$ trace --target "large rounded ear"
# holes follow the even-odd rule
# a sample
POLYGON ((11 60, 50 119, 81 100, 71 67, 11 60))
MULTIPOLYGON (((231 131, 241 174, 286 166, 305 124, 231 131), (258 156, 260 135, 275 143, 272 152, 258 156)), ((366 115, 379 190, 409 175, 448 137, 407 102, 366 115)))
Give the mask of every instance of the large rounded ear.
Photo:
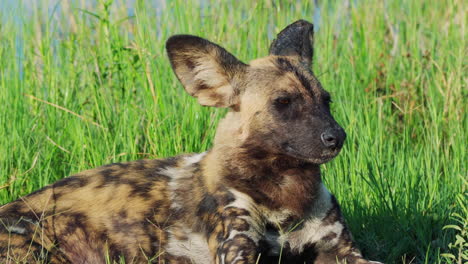
POLYGON ((209 41, 199 37, 188 35, 175 35, 168 39, 166 45, 166 49, 173 69, 176 75, 188 93, 197 98, 201 105, 221 107, 233 107, 238 105, 239 95, 239 85, 248 66, 237 59, 223 48, 209 41))
POLYGON ((310 67, 312 63, 313 53, 313 24, 310 23, 304 20, 298 20, 288 26, 279 33, 276 38, 272 43, 270 47, 270 55, 287 56, 294 56, 298 58, 303 63, 310 67))

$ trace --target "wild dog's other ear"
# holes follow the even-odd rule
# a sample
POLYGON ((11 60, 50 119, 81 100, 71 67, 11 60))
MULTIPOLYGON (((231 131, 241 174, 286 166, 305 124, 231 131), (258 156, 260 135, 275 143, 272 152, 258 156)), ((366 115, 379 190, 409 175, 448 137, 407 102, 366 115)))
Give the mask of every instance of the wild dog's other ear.
POLYGON ((313 24, 310 23, 304 20, 298 20, 288 26, 280 32, 270 46, 270 55, 287 56, 293 56, 298 57, 300 61, 301 61, 310 67, 312 62, 313 54, 313 24))
POLYGON ((174 72, 189 94, 197 98, 201 105, 221 107, 234 107, 238 104, 239 86, 238 84, 241 79, 242 74, 246 71, 247 65, 237 59, 223 48, 209 41, 199 37, 188 35, 175 35, 168 39, 166 45, 166 49, 174 72))

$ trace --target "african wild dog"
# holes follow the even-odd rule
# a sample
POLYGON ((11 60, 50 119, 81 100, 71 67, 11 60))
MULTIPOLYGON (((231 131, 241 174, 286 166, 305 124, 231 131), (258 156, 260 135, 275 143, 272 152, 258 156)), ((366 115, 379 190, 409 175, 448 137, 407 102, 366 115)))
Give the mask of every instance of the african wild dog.
POLYGON ((312 45, 313 31, 311 23, 300 20, 281 31, 271 46, 269 56, 244 64, 219 46, 199 37, 184 35, 173 36, 167 42, 167 50, 174 72, 187 91, 203 105, 231 108, 226 117, 220 122, 213 148, 205 153, 179 156, 162 160, 146 160, 113 164, 86 171, 64 179, 0 208, 0 262, 89 263, 105 263, 107 258, 113 262, 122 258, 128 263, 194 263, 198 264, 221 263, 230 264, 277 263, 281 253, 281 263, 333 263, 337 261, 351 263, 371 263, 363 258, 353 242, 342 217, 336 200, 322 183, 319 165, 333 159, 339 152, 345 139, 345 132, 334 120, 329 110, 330 97, 310 70, 313 52, 312 45))

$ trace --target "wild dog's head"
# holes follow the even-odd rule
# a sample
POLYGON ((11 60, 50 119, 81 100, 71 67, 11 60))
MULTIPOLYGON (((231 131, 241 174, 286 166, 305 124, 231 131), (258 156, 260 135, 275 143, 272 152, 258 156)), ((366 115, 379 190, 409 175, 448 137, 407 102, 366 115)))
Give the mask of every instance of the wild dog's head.
POLYGON ((232 109, 220 126, 217 137, 223 134, 223 141, 229 140, 236 141, 239 146, 259 147, 271 153, 288 156, 317 164, 325 163, 333 158, 339 153, 346 136, 344 130, 339 126, 330 113, 330 95, 323 88, 310 69, 313 55, 313 25, 300 19, 281 31, 271 45, 269 56, 245 64, 221 47, 202 38, 188 35, 177 35, 170 38, 167 42, 166 48, 174 71, 188 93, 197 98, 200 104, 208 106, 225 107, 232 109))

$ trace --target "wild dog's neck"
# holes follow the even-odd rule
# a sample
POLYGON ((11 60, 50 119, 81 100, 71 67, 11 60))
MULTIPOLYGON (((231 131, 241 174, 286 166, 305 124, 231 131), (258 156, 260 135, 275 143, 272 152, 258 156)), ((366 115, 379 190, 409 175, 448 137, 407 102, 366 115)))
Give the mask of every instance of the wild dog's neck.
POLYGON ((211 191, 222 185, 236 189, 249 195, 258 203, 272 209, 287 209, 299 216, 303 215, 313 200, 321 183, 320 169, 318 165, 305 162, 282 154, 273 153, 261 147, 261 143, 242 138, 242 132, 231 125, 233 120, 225 119, 220 124, 213 148, 204 160, 203 168, 206 182, 211 191), (224 126, 226 121, 230 122, 228 127, 224 126))

